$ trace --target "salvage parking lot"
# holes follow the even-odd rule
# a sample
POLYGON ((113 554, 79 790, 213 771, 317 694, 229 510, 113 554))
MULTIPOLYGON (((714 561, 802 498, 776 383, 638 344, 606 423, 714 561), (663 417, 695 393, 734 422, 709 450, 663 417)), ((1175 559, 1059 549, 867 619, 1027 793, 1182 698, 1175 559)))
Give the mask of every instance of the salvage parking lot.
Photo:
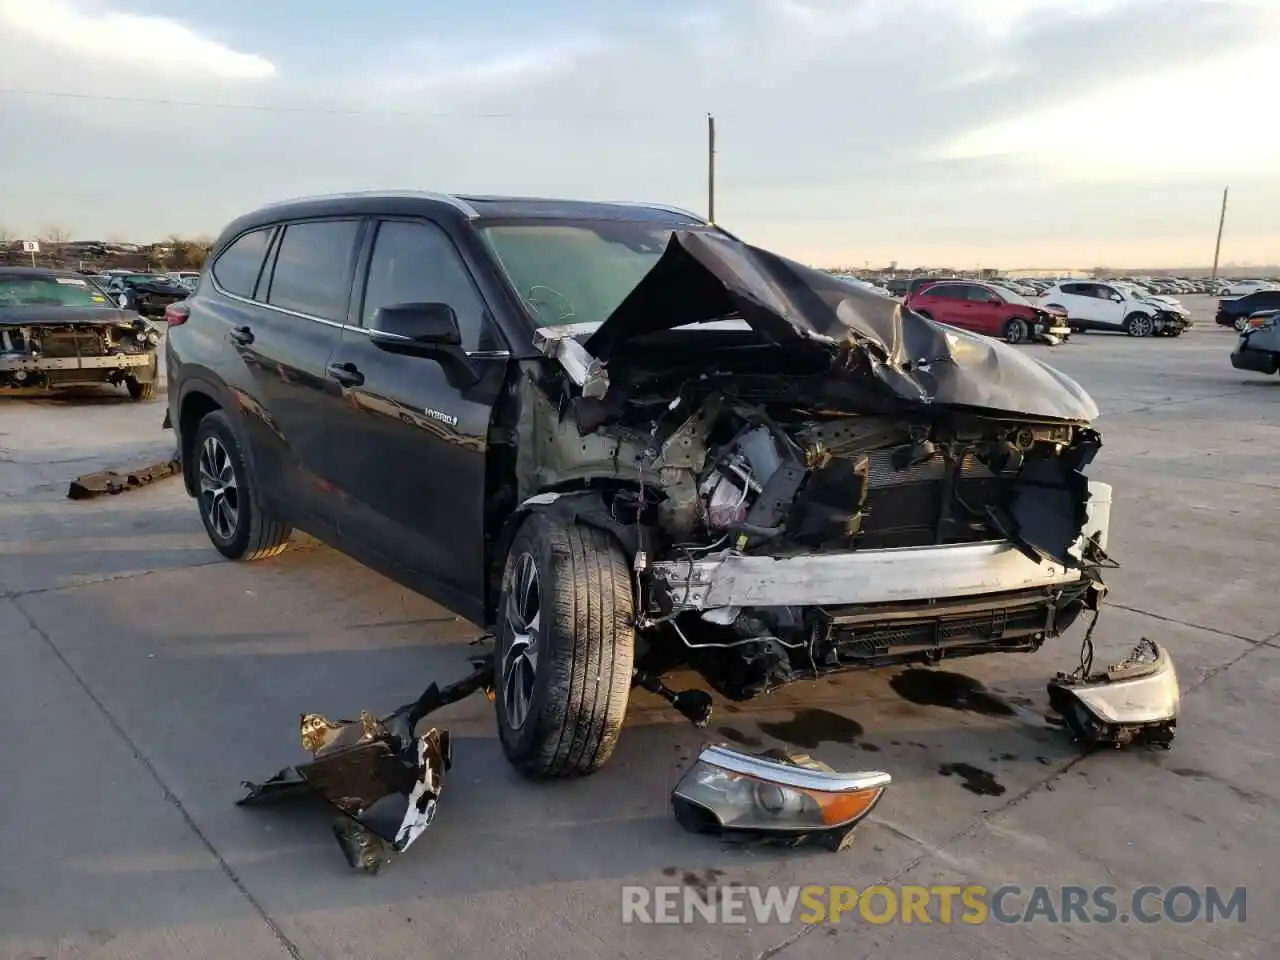
POLYGON ((455 759, 436 822, 406 856, 375 880, 350 872, 329 832, 327 811, 240 810, 240 779, 259 779, 300 758, 298 714, 380 712, 465 673, 475 628, 331 551, 302 539, 284 556, 248 566, 221 560, 177 482, 79 504, 62 498, 73 475, 168 455, 173 440, 158 429, 164 406, 101 394, 71 399, 4 398, 0 413, 0 711, 8 734, 0 751, 5 797, 0 839, 0 957, 394 957, 407 955, 781 957, 1080 956, 1272 956, 1280 922, 1264 909, 1280 881, 1276 738, 1280 725, 1280 647, 1273 580, 1280 557, 1280 486, 1275 479, 1280 378, 1240 374, 1226 360, 1235 337, 1211 324, 1212 298, 1188 297, 1200 326, 1176 340, 1082 334, 1061 348, 1026 347, 1080 380, 1102 407, 1103 449, 1090 473, 1115 486, 1110 552, 1121 563, 1095 636, 1103 663, 1146 635, 1167 645, 1178 663, 1184 699, 1179 735, 1171 753, 1121 752, 1083 756, 1041 718, 1046 680, 1075 666, 1083 623, 1038 655, 960 660, 954 672, 984 682, 992 698, 963 697, 962 680, 885 671, 797 685, 752 705, 719 705, 709 732, 694 730, 653 696, 637 693, 615 758, 591 780, 538 785, 521 780, 501 758, 490 704, 476 696, 437 715, 453 734, 455 759), (670 884, 1070 886, 1248 888, 1246 921, 1179 924, 870 924, 852 914, 836 925, 622 925, 622 886, 670 884), (707 735, 741 746, 803 749, 834 766, 887 769, 895 785, 844 853, 727 847, 681 830, 669 814, 669 791, 707 735))

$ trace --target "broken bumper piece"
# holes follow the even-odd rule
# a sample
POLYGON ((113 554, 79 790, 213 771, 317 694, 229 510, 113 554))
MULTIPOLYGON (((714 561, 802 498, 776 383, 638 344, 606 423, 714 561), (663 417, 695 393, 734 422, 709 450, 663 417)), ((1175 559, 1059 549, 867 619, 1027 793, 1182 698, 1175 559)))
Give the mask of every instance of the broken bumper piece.
POLYGON ((311 762, 288 767, 262 783, 242 782, 249 792, 238 805, 263 805, 316 794, 344 815, 334 824, 334 833, 351 867, 374 874, 411 845, 434 821, 444 775, 452 765, 449 733, 433 727, 416 736, 415 727, 428 713, 482 689, 492 689, 492 665, 489 658, 475 661, 472 675, 441 690, 434 682, 419 699, 379 719, 364 711, 358 721, 332 721, 318 714, 305 714, 300 721, 301 744, 314 756, 311 762))
POLYGON ((1153 641, 1143 638, 1123 661, 1093 675, 1059 675, 1047 686, 1051 707, 1059 713, 1078 742, 1119 748, 1132 743, 1144 743, 1169 749, 1173 740, 1180 707, 1180 694, 1175 667, 1169 653, 1153 641))
POLYGON ((754 757, 718 745, 705 748, 674 789, 671 800, 676 820, 692 831, 756 837, 795 844, 813 842, 834 852, 846 848, 856 827, 879 802, 892 779, 886 772, 841 773, 807 756, 754 757))

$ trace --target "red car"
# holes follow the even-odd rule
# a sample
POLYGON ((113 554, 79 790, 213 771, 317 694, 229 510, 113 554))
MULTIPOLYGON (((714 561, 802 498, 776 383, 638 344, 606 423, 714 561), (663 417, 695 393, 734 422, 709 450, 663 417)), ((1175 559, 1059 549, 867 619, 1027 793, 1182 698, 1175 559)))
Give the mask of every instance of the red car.
POLYGON ((1036 305, 1014 292, 997 284, 965 280, 961 281, 937 281, 921 288, 907 297, 904 303, 908 308, 930 319, 981 334, 1001 338, 1010 343, 1038 341, 1056 344, 1066 340, 1070 333, 1064 312, 1047 309, 1036 305))

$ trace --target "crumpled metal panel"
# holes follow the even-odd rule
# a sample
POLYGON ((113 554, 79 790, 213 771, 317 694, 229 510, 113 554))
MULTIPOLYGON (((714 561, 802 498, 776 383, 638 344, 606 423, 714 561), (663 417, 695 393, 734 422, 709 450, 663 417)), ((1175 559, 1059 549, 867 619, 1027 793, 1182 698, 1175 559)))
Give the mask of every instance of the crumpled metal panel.
POLYGON ((248 792, 238 805, 258 806, 317 794, 344 816, 334 827, 334 833, 351 867, 375 873, 415 842, 435 818, 445 772, 453 765, 449 732, 433 727, 418 735, 415 728, 428 713, 482 689, 492 689, 493 672, 491 658, 473 660, 473 674, 442 689, 433 683, 418 699, 379 719, 365 710, 356 721, 333 721, 317 713, 304 714, 299 722, 302 746, 312 754, 312 761, 285 768, 263 782, 242 781, 248 792))
POLYGON ((1099 408, 1079 384, 1015 346, 925 319, 892 299, 770 252, 713 232, 675 231, 662 258, 585 343, 587 352, 606 363, 633 338, 677 327, 737 315, 768 340, 829 351, 835 374, 872 379, 889 395, 913 405, 942 405, 1084 423, 1097 418, 1099 408))

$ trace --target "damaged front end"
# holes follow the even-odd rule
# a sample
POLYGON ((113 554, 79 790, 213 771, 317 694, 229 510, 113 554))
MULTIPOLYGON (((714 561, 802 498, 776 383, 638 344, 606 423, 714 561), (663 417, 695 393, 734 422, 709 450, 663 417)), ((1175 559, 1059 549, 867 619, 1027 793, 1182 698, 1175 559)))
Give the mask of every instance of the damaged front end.
POLYGON ((541 328, 534 340, 555 365, 532 372, 521 388, 522 424, 516 467, 524 510, 562 509, 616 534, 632 558, 642 650, 653 666, 691 663, 725 696, 743 700, 790 680, 842 670, 995 652, 1036 650, 1100 600, 1111 489, 1084 476, 1102 441, 1090 425, 1098 409, 1076 383, 1014 348, 921 318, 891 300, 718 234, 677 231, 660 261, 604 324, 541 328))
POLYGON ((489 658, 475 661, 472 675, 443 689, 432 683, 417 701, 404 705, 381 719, 363 711, 358 721, 332 721, 319 714, 303 714, 300 724, 301 745, 312 754, 312 761, 285 768, 263 782, 243 781, 248 794, 237 803, 246 806, 264 805, 311 795, 318 796, 342 814, 332 830, 351 867, 375 873, 407 849, 433 823, 445 773, 451 768, 452 757, 449 733, 433 727, 417 734, 418 723, 429 713, 478 691, 492 689, 492 667, 489 658))

